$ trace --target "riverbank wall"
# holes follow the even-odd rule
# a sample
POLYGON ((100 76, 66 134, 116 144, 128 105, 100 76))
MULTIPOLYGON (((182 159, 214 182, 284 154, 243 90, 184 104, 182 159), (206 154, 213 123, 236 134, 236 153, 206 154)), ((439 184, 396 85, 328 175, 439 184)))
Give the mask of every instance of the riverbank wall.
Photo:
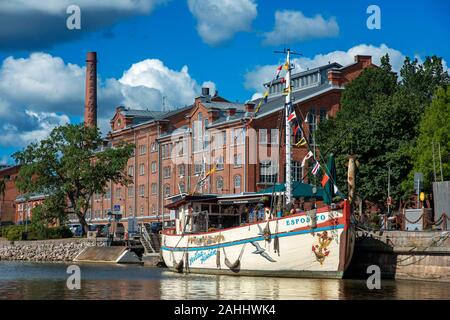
POLYGON ((81 238, 72 238, 68 239, 43 240, 31 241, 0 241, 0 260, 32 261, 37 262, 66 262, 73 261, 78 254, 86 248, 96 246, 101 246, 105 244, 91 239, 81 238))
POLYGON ((367 274, 367 268, 372 265, 380 266, 381 277, 387 279, 399 279, 450 282, 450 231, 380 231, 374 232, 358 231, 356 239, 354 254, 349 267, 346 273, 346 277, 353 278, 366 278, 373 273, 367 274))

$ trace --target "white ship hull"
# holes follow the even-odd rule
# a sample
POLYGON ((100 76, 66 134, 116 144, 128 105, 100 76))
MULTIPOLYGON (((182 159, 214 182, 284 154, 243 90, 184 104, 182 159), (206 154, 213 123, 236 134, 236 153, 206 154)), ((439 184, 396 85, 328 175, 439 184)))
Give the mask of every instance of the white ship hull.
POLYGON ((165 264, 171 269, 178 272, 184 272, 216 274, 273 276, 296 277, 333 278, 341 278, 352 256, 354 243, 354 231, 350 223, 350 215, 348 203, 344 202, 343 208, 336 210, 331 210, 324 208, 318 210, 316 216, 316 228, 311 227, 311 218, 304 214, 300 214, 217 231, 193 234, 182 234, 178 235, 163 233, 162 238, 162 254, 165 264))

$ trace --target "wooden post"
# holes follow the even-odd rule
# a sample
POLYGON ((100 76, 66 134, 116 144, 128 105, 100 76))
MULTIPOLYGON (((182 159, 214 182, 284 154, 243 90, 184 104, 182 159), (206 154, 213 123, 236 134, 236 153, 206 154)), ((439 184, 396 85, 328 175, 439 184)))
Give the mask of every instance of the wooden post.
POLYGON ((353 205, 355 192, 356 188, 356 180, 355 182, 356 175, 356 171, 355 156, 351 155, 347 158, 349 159, 348 166, 348 177, 347 181, 348 185, 348 199, 351 205, 353 205))

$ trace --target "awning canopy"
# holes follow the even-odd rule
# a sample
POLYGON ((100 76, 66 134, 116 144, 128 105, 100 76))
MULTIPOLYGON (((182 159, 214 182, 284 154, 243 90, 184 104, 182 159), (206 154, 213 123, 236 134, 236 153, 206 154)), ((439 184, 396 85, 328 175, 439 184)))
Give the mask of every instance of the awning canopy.
MULTIPOLYGON (((292 182, 292 196, 295 198, 302 198, 300 197, 309 198, 318 198, 323 199, 324 189, 318 186, 314 186, 309 184, 305 184, 300 182, 292 182), (314 188, 317 190, 314 193, 314 188)), ((264 194, 270 194, 280 192, 285 192, 286 188, 285 183, 281 184, 275 184, 275 185, 260 191, 257 193, 264 194)))

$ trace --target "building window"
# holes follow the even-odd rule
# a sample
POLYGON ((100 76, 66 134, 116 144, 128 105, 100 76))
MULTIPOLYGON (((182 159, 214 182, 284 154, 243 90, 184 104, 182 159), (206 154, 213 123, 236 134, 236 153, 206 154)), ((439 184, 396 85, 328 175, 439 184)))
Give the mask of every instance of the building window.
POLYGON ((128 196, 130 197, 134 197, 134 185, 130 185, 132 186, 128 186, 128 196))
POLYGON ((157 185, 156 183, 152 183, 151 186, 151 192, 152 194, 156 194, 157 192, 157 185))
POLYGON ((169 143, 169 144, 162 145, 161 148, 162 158, 165 159, 170 158, 171 156, 172 146, 173 145, 169 143))
POLYGON ((267 129, 259 129, 259 144, 267 144, 267 129))
POLYGON ((327 115, 327 110, 325 109, 320 109, 319 113, 319 117, 320 121, 323 121, 327 119, 328 118, 327 115))
POLYGON ((144 144, 145 145, 140 145, 139 148, 139 154, 141 155, 145 155, 146 151, 146 145, 144 144))
POLYGON ((240 188, 241 186, 241 177, 240 175, 236 175, 234 178, 234 187, 236 188, 240 188))
POLYGON ((145 193, 145 186, 146 185, 143 184, 139 185, 139 195, 142 197, 144 197, 145 193))
POLYGON ((145 166, 142 162, 139 166, 139 172, 141 176, 144 175, 145 175, 145 166))
POLYGON ((144 207, 142 206, 140 206, 140 216, 144 216, 144 207))
POLYGON ((276 183, 277 181, 278 175, 278 171, 276 165, 271 162, 273 161, 267 160, 260 162, 260 173, 259 182, 262 183, 276 183))
POLYGON ((179 177, 183 177, 185 174, 185 166, 184 164, 180 164, 179 166, 178 164, 178 173, 179 177))
POLYGON ((310 145, 314 145, 314 133, 316 130, 316 124, 317 126, 316 119, 316 110, 314 109, 310 109, 307 116, 309 132, 309 138, 308 136, 309 143, 310 145))
POLYGON ((107 189, 104 196, 104 199, 111 199, 111 189, 107 189))
POLYGON ((205 119, 204 122, 204 129, 203 144, 203 148, 204 150, 207 149, 207 148, 209 144, 209 138, 207 130, 207 127, 209 123, 208 119, 205 119))
POLYGON ((170 185, 166 184, 164 187, 164 195, 166 198, 170 196, 170 185))
POLYGON ((217 156, 216 169, 219 170, 223 170, 224 168, 224 158, 223 156, 219 156, 218 158, 217 156))
POLYGON ((179 192, 181 193, 185 193, 185 184, 181 182, 180 184, 179 182, 179 192))
POLYGON ((151 171, 152 173, 156 173, 157 169, 157 164, 154 160, 151 164, 151 171))
POLYGON ((155 214, 156 212, 156 207, 153 203, 152 208, 152 214, 155 214))
POLYGON ((153 142, 151 145, 151 152, 156 152, 157 150, 157 146, 156 142, 153 142))
POLYGON ((120 188, 116 188, 116 192, 115 196, 116 198, 117 199, 121 200, 122 196, 122 189, 120 188))
POLYGON ((166 178, 170 178, 171 174, 171 167, 169 166, 165 167, 164 166, 163 173, 163 177, 166 178))
POLYGON ((130 216, 133 215, 133 208, 134 207, 130 206, 128 211, 130 216))
POLYGON ((203 122, 202 113, 200 113, 199 112, 197 121, 194 121, 193 127, 193 138, 194 152, 200 151, 203 145, 203 132, 202 127, 203 129, 203 122))
POLYGON ((271 129, 270 143, 273 144, 278 144, 279 142, 279 130, 277 129, 271 129))
MULTIPOLYGON (((301 162, 293 161, 291 161, 291 181, 296 181, 301 182, 302 180, 302 171, 301 162)), ((285 171, 286 173, 286 170, 285 171)))
POLYGON ((242 165, 242 154, 238 154, 234 155, 234 167, 241 167, 242 165))
POLYGON ((134 175, 134 166, 130 165, 132 166, 128 166, 128 175, 131 177, 135 176, 134 175))
POLYGON ((201 173, 202 172, 203 164, 200 162, 196 162, 194 165, 194 174, 196 174, 196 175, 201 173))
POLYGON ((180 157, 184 155, 185 151, 185 147, 186 141, 184 140, 180 140, 176 143, 177 153, 179 157, 180 155, 180 157))
POLYGON ((244 144, 245 140, 245 129, 243 128, 238 128, 236 129, 232 129, 233 144, 244 144))
POLYGON ((224 181, 223 183, 223 178, 220 176, 218 176, 216 180, 216 186, 217 190, 221 190, 223 189, 224 181))

